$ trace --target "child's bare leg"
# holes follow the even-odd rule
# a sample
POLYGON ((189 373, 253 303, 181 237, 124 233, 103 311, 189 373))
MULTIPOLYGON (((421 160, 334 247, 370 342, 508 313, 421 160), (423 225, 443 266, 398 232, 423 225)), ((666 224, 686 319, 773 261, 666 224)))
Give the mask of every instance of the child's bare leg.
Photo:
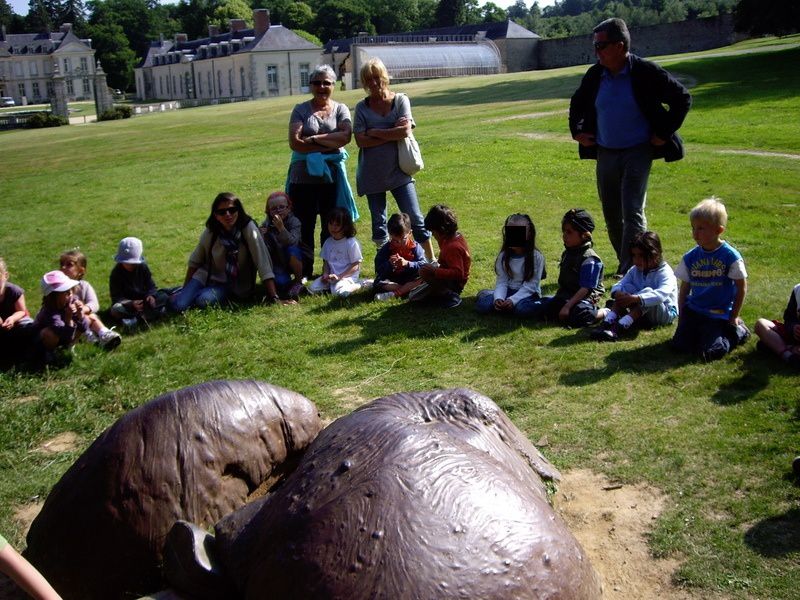
POLYGON ((766 346, 774 353, 780 356, 789 348, 780 335, 775 330, 775 324, 771 321, 767 319, 759 318, 755 325, 755 332, 762 342, 766 346))
POLYGON ((89 321, 89 327, 91 331, 95 333, 99 333, 105 329, 107 329, 98 316, 93 313, 86 315, 86 317, 89 321))
POLYGON ((395 282, 387 281, 382 281, 381 284, 385 291, 394 291, 398 290, 401 286, 401 285, 395 282))
MULTIPOLYGON (((400 297, 404 297, 408 295, 410 291, 414 289, 423 283, 423 279, 416 279, 401 285, 397 284, 392 284, 398 286, 393 289, 396 296, 400 297)), ((387 286, 387 290, 392 289, 387 286)))

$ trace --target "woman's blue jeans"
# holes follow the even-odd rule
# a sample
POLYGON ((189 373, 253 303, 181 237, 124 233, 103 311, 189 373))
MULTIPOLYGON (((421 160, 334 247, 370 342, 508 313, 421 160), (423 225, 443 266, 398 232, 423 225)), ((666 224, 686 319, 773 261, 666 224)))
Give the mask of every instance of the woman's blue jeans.
MULTIPOLYGON (((407 184, 391 190, 400 211, 409 215, 414 239, 419 243, 426 242, 431 236, 430 232, 424 227, 424 218, 421 212, 414 182, 412 181, 407 184)), ((380 247, 389 240, 387 229, 387 209, 386 192, 367 194, 368 205, 371 214, 372 232, 372 240, 380 247)))

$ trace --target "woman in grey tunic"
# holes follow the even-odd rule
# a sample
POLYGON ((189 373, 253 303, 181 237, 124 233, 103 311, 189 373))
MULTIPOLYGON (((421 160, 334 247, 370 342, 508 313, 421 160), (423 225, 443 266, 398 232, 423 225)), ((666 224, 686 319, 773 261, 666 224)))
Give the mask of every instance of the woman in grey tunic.
POLYGON ((366 62, 360 70, 361 85, 370 95, 356 105, 354 132, 357 145, 360 149, 357 172, 357 194, 367 196, 372 222, 372 239, 379 248, 388 241, 387 224, 386 192, 391 191, 401 212, 407 213, 410 217, 414 239, 422 246, 428 260, 434 259, 430 232, 425 229, 413 178, 399 168, 397 141, 408 137, 415 125, 412 116, 408 96, 390 91, 388 71, 380 59, 374 58, 366 62))
POLYGON ((317 215, 321 217, 320 245, 327 239, 326 215, 335 205, 355 207, 344 167, 348 153, 342 148, 350 142, 352 135, 351 117, 348 107, 331 99, 336 77, 332 69, 326 65, 319 65, 311 74, 312 99, 295 106, 290 118, 289 131, 289 145, 293 152, 286 187, 293 204, 293 211, 301 222, 301 240, 311 253, 304 255, 304 275, 309 278, 312 273, 315 242, 314 237, 317 215))

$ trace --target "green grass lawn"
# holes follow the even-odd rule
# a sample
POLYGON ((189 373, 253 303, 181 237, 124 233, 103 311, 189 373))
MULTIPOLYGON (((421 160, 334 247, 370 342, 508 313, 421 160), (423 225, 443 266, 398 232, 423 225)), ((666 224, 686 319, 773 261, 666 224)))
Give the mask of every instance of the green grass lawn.
MULTIPOLYGON (((13 515, 15 507, 46 496, 51 486, 100 432, 128 410, 165 391, 215 378, 257 378, 296 390, 313 400, 326 418, 334 418, 371 399, 396 391, 468 386, 492 397, 533 441, 548 436, 547 456, 561 469, 588 468, 627 483, 646 482, 669 496, 666 511, 653 523, 652 553, 681 560, 675 583, 695 590, 699 597, 716 594, 737 598, 794 598, 800 585, 800 491, 791 475, 790 461, 800 450, 798 374, 756 351, 754 341, 718 363, 706 364, 670 354, 666 345, 674 329, 643 332, 619 344, 597 345, 584 332, 502 318, 479 318, 473 311, 473 295, 494 283, 493 265, 506 215, 528 211, 537 226, 539 245, 549 263, 545 292, 556 289, 561 214, 573 206, 586 207, 602 222, 594 181, 594 163, 579 160, 565 123, 568 100, 586 67, 423 82, 401 86, 411 96, 426 167, 417 177, 422 208, 441 202, 453 206, 473 251, 473 270, 462 307, 446 312, 358 299, 307 298, 294 307, 256 306, 188 313, 126 339, 112 354, 81 344, 71 366, 42 374, 0 373, 0 531, 19 545, 25 544, 13 515), (44 441, 67 430, 81 439, 78 450, 54 456, 31 451, 44 441)), ((5 133, 0 184, 0 255, 8 261, 12 281, 26 287, 29 308, 38 309, 38 278, 57 265, 60 251, 78 246, 89 255, 88 278, 108 306, 107 279, 118 240, 127 235, 141 236, 156 281, 162 286, 179 284, 214 195, 225 189, 239 194, 249 212, 260 220, 266 194, 282 187, 288 163, 287 122, 297 96, 201 108, 78 127, 5 133)), ((726 56, 674 55, 664 63, 693 86, 694 104, 682 130, 688 153, 680 163, 653 165, 648 196, 648 225, 662 236, 667 260, 674 265, 692 245, 687 213, 698 201, 713 194, 723 198, 731 217, 724 237, 743 253, 749 274, 749 292, 742 315, 751 326, 759 315, 779 319, 798 274, 800 239, 800 52, 793 38, 781 50, 751 42, 740 47, 754 52, 726 56)), ((365 198, 359 198, 359 233, 369 273, 374 255, 365 198)), ((601 223, 595 234, 597 252, 611 264, 613 253, 601 223)), ((337 92, 352 110, 363 92, 337 92)), ((350 176, 354 183, 356 147, 351 145, 350 176)))

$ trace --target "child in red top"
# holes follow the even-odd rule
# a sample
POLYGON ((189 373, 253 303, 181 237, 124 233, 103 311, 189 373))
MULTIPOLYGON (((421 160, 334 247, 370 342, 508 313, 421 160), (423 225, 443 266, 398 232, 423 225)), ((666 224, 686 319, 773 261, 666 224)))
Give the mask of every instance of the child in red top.
POLYGON ((458 230, 456 214, 447 206, 439 204, 431 208, 425 218, 425 226, 437 241, 440 250, 438 263, 427 264, 420 267, 420 276, 427 285, 418 286, 409 294, 409 299, 413 301, 428 298, 441 307, 452 308, 459 306, 462 300, 460 295, 468 280, 471 263, 470 251, 465 238, 458 230))

